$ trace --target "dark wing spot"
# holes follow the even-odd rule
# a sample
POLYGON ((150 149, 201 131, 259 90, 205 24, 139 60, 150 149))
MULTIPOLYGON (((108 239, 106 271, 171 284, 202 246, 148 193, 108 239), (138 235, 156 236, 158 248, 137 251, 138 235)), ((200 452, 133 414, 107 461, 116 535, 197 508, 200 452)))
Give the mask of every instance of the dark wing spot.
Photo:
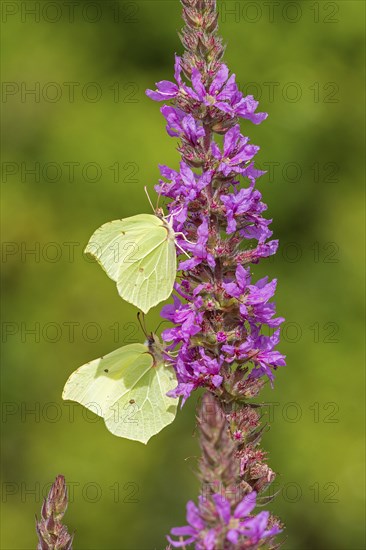
POLYGON ((121 231, 122 235, 125 235, 125 232, 123 231, 121 231))
POLYGON ((133 404, 135 404, 135 400, 133 399, 132 399, 128 402, 132 405, 133 404))
POLYGON ((139 272, 143 272, 144 270, 144 268, 139 268, 139 272))
POLYGON ((108 369, 104 369, 104 372, 107 373, 110 371, 108 369))

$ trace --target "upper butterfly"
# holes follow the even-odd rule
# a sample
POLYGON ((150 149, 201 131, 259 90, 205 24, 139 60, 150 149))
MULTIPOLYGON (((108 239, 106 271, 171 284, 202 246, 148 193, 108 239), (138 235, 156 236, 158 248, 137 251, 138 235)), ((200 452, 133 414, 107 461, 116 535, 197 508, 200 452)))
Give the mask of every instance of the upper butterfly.
POLYGON ((85 252, 95 257, 111 279, 117 283, 118 292, 123 299, 139 308, 145 313, 152 307, 165 300, 171 295, 176 276, 177 266, 175 239, 175 233, 171 225, 161 215, 142 214, 123 219, 112 221, 101 226, 92 236, 86 248, 85 252))

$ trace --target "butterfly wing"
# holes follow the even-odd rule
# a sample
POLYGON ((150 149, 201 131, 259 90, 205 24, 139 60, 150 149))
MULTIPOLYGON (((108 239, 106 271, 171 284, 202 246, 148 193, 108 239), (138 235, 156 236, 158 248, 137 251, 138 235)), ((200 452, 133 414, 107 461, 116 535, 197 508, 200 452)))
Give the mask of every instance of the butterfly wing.
POLYGON ((69 377, 63 391, 63 399, 76 401, 95 413, 104 418, 107 427, 114 435, 146 443, 153 436, 174 420, 177 408, 177 399, 167 397, 166 393, 177 385, 174 371, 168 368, 161 362, 156 364, 152 355, 147 346, 140 344, 132 344, 118 349, 107 355, 82 366, 69 377))
POLYGON ((127 260, 133 253, 133 246, 138 247, 139 242, 148 236, 153 228, 161 226, 161 221, 156 216, 147 214, 142 214, 119 220, 114 220, 103 225, 95 231, 89 241, 85 251, 96 259, 112 280, 117 281, 120 264, 127 260))
POLYGON ((133 304, 145 313, 152 307, 165 300, 170 296, 172 292, 177 270, 175 245, 174 240, 169 236, 166 227, 162 226, 148 238, 138 245, 138 249, 129 262, 124 262, 120 267, 117 284, 119 294, 124 299, 133 304))
POLYGON ((104 417, 108 410, 120 396, 124 386, 124 377, 129 370, 134 368, 137 363, 141 369, 149 369, 153 363, 153 359, 145 345, 141 344, 131 344, 118 349, 103 357, 94 360, 82 366, 71 374, 65 385, 62 395, 63 399, 75 401, 86 407, 102 417, 104 417))
POLYGON ((165 394, 176 387, 176 379, 174 371, 161 363, 146 369, 136 368, 135 372, 132 368, 125 380, 126 384, 126 390, 110 409, 105 417, 107 428, 115 435, 129 439, 139 441, 146 444, 152 436, 158 433, 166 426, 172 422, 176 416, 178 400, 169 397, 165 394))
POLYGON ((174 231, 165 222, 155 215, 143 214, 120 220, 116 220, 105 224, 94 233, 89 242, 85 251, 96 258, 111 279, 117 282, 118 291, 121 297, 147 313, 151 307, 168 298, 172 291, 177 269, 174 236, 174 231))

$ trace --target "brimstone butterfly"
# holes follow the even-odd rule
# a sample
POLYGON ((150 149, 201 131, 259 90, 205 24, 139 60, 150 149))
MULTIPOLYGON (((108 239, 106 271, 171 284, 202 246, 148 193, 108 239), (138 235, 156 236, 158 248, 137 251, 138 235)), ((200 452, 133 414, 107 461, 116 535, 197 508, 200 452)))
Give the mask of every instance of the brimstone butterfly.
POLYGON ((101 226, 92 236, 85 251, 97 259, 110 278, 116 282, 119 294, 123 299, 139 308, 145 313, 152 307, 165 300, 171 295, 176 276, 177 266, 175 242, 175 232, 169 223, 161 215, 141 214, 124 219, 112 221, 101 226))
POLYGON ((167 396, 166 393, 176 387, 177 382, 174 370, 165 365, 160 343, 156 337, 152 335, 149 339, 147 345, 139 344, 131 344, 118 349, 107 355, 84 365, 71 374, 65 385, 62 397, 66 400, 76 401, 103 418, 109 431, 120 437, 139 441, 146 444, 151 437, 156 434, 173 421, 176 415, 178 400, 167 396))

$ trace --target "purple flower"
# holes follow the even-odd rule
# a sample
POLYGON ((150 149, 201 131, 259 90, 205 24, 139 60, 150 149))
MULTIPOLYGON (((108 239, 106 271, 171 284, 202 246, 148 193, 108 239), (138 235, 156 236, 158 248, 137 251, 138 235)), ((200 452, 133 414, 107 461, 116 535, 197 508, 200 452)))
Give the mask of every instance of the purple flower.
POLYGON ((176 55, 175 58, 175 77, 177 84, 164 80, 156 83, 157 89, 156 91, 150 90, 151 89, 146 90, 146 95, 150 98, 156 101, 163 101, 170 100, 174 98, 178 95, 180 87, 182 86, 181 73, 181 58, 176 55))
POLYGON ((268 227, 272 221, 264 218, 256 213, 248 213, 246 216, 246 223, 240 231, 240 235, 246 239, 250 240, 253 239, 257 240, 262 245, 266 240, 272 236, 272 231, 268 227))
POLYGON ((210 171, 205 172, 199 177, 190 169, 186 163, 182 162, 180 166, 180 173, 182 181, 182 194, 191 201, 196 199, 200 192, 211 182, 212 178, 212 172, 210 171))
POLYGON ((160 166, 161 175, 170 181, 170 183, 164 182, 162 179, 156 189, 159 193, 171 198, 182 201, 188 206, 189 203, 197 198, 203 189, 208 186, 212 179, 213 172, 211 171, 204 172, 201 176, 197 176, 183 160, 180 164, 180 171, 178 172, 163 165, 160 166))
POLYGON ((242 136, 240 132, 240 126, 236 125, 225 134, 224 143, 223 153, 221 151, 215 142, 212 142, 211 149, 213 155, 220 163, 218 169, 225 177, 233 173, 243 173, 245 176, 245 171, 248 167, 247 162, 253 158, 259 150, 259 147, 254 145, 248 144, 249 138, 242 136))
POLYGON ((243 295, 250 281, 250 271, 242 266, 243 265, 238 265, 236 271, 236 282, 223 283, 223 287, 228 295, 232 297, 239 298, 243 295))
POLYGON ((277 327, 284 322, 285 319, 283 317, 279 317, 273 318, 276 312, 276 308, 275 303, 266 303, 264 304, 258 304, 252 307, 252 311, 251 316, 248 316, 249 323, 250 322, 264 324, 266 324, 270 327, 277 327))
POLYGON ((239 91, 234 99, 236 117, 237 116, 248 119, 255 124, 259 124, 268 117, 268 113, 255 113, 258 106, 258 101, 256 101, 252 95, 244 97, 242 95, 239 91))
POLYGON ((217 338, 217 342, 219 343, 223 343, 227 341, 227 336, 224 331, 219 331, 216 336, 217 338))
POLYGON ((273 240, 263 244, 259 244, 255 249, 245 251, 241 253, 237 256, 237 261, 241 263, 258 263, 259 259, 262 258, 268 257, 275 254, 278 248, 279 242, 278 240, 273 240))
POLYGON ((201 73, 194 67, 192 71, 192 82, 193 88, 186 87, 187 94, 193 99, 200 103, 202 103, 208 107, 215 105, 220 111, 223 106, 226 113, 227 111, 226 105, 221 102, 225 101, 230 97, 232 92, 237 88, 232 87, 235 82, 235 75, 232 75, 228 81, 229 71, 226 65, 222 63, 221 67, 217 73, 210 86, 207 91, 202 81, 201 73))
POLYGON ((255 367, 250 374, 250 378, 257 378, 266 374, 272 383, 274 376, 271 369, 275 369, 280 366, 285 366, 285 356, 273 348, 279 343, 280 331, 278 330, 271 336, 259 335, 259 329, 252 326, 252 331, 244 342, 238 345, 224 345, 221 350, 227 354, 225 361, 230 363, 234 361, 250 361, 254 363, 255 367))
POLYGON ((277 283, 276 279, 268 283, 268 277, 261 279, 254 285, 250 285, 250 272, 238 264, 236 271, 236 282, 223 283, 223 287, 229 296, 237 298, 240 303, 240 312, 243 318, 254 324, 266 324, 271 327, 275 327, 282 323, 284 319, 280 317, 275 319, 271 319, 275 313, 275 304, 269 304, 267 303, 273 296, 275 292, 277 283))
POLYGON ((166 319, 174 323, 177 316, 183 307, 182 303, 179 298, 175 295, 173 295, 173 299, 174 303, 172 304, 168 304, 163 307, 160 313, 161 316, 166 319))
POLYGON ((208 89, 204 86, 201 74, 195 67, 192 71, 192 88, 184 86, 185 93, 192 99, 208 108, 215 107, 219 110, 233 117, 238 117, 247 118, 257 125, 268 117, 267 113, 254 113, 259 103, 251 96, 243 97, 235 81, 235 73, 229 77, 229 71, 226 65, 222 64, 220 68, 208 89))
POLYGON ((272 382, 274 378, 273 373, 271 369, 286 365, 285 356, 279 352, 274 350, 274 347, 279 344, 280 336, 280 330, 278 330, 271 336, 267 336, 261 335, 256 338, 253 343, 253 353, 256 353, 252 360, 256 367, 251 371, 250 376, 252 378, 257 378, 263 375, 267 375, 272 382))
POLYGON ((242 518, 249 515, 256 505, 256 492, 254 491, 244 497, 243 499, 236 507, 233 514, 231 512, 231 507, 229 501, 219 494, 214 494, 212 497, 215 503, 217 512, 223 524, 227 527, 226 538, 231 543, 236 545, 238 543, 239 537, 242 534, 245 527, 245 522, 242 521, 242 518))
POLYGON ((208 223, 207 219, 204 219, 200 225, 197 230, 197 239, 194 244, 184 243, 184 249, 191 252, 194 255, 191 259, 181 262, 179 266, 179 270, 191 270, 205 260, 211 268, 215 268, 215 260, 211 253, 207 250, 207 243, 209 234, 208 223))
POLYGON ((167 133, 172 137, 178 137, 183 138, 193 146, 197 145, 199 139, 205 135, 205 132, 201 124, 198 123, 190 113, 188 115, 179 109, 165 105, 160 109, 167 121, 167 127, 166 125, 167 133))
POLYGON ((258 396, 266 377, 273 383, 274 371, 285 364, 285 357, 277 350, 283 318, 276 316, 274 297, 277 281, 265 277, 255 282, 251 280, 251 264, 276 253, 279 241, 272 240, 271 221, 263 216, 267 208, 255 183, 264 172, 255 167, 254 159, 260 148, 240 133, 239 117, 258 125, 267 117, 267 113, 257 112, 258 103, 251 95, 244 97, 236 81, 236 77, 222 61, 224 50, 222 39, 216 34, 218 19, 216 0, 182 0, 185 27, 179 35, 186 51, 182 57, 175 56, 174 81, 163 80, 156 83, 156 90, 147 89, 146 95, 155 101, 166 102, 160 109, 165 119, 168 136, 179 138, 178 149, 181 159, 179 170, 160 165, 161 178, 155 188, 166 200, 167 217, 155 213, 169 224, 174 231, 164 231, 164 239, 172 238, 178 261, 178 273, 174 288, 173 302, 163 307, 160 315, 171 324, 162 333, 164 362, 175 370, 177 385, 167 395, 181 400, 182 407, 195 389, 205 388, 197 421, 202 456, 199 462, 199 475, 207 496, 198 498, 198 506, 190 500, 187 505, 187 525, 173 528, 167 540, 176 548, 192 545, 198 550, 274 548, 273 541, 267 539, 280 532, 279 526, 269 512, 254 513, 257 493, 266 489, 275 476, 266 462, 266 454, 258 447, 262 430, 260 415, 246 400, 258 396), (240 501, 236 488, 249 493, 240 501), (276 327, 273 335, 265 336, 267 327, 276 327), (227 492, 225 497, 218 493, 220 488, 227 492))
POLYGON ((268 257, 275 254, 276 253, 278 248, 279 242, 278 240, 273 240, 265 244, 259 244, 257 248, 256 249, 252 251, 252 259, 253 263, 258 261, 261 258, 268 257))
POLYGON ((222 358, 217 359, 205 353, 204 349, 200 348, 197 354, 192 353, 192 350, 188 350, 184 344, 180 349, 174 365, 178 380, 178 384, 176 388, 166 394, 172 397, 183 397, 182 406, 190 395, 192 391, 201 386, 211 387, 213 389, 218 388, 223 381, 223 377, 220 373, 223 361, 222 358))
MULTIPOLYGON (((161 313, 162 316, 170 320, 177 325, 173 328, 167 329, 163 331, 162 336, 163 340, 167 342, 172 342, 176 345, 179 343, 188 341, 190 337, 200 332, 203 315, 203 313, 198 310, 200 302, 202 304, 202 298, 200 297, 192 304, 180 305, 177 309, 176 306, 165 306, 161 313)), ((175 304, 177 299, 175 298, 175 304)))
POLYGON ((269 512, 263 511, 253 518, 249 519, 245 521, 244 529, 242 534, 246 537, 250 539, 250 544, 257 544, 264 538, 273 536, 282 532, 282 530, 276 525, 269 529, 267 529, 269 518, 269 512))
POLYGON ((268 282, 268 277, 266 276, 255 283, 255 285, 249 285, 248 288, 249 293, 247 298, 246 303, 250 305, 255 305, 265 303, 271 298, 272 298, 275 292, 277 284, 277 279, 274 279, 270 282, 268 282))
POLYGON ((263 210, 263 206, 260 202, 261 196, 260 192, 256 190, 252 186, 248 188, 243 188, 233 194, 223 195, 220 198, 224 205, 228 224, 227 227, 227 233, 230 234, 236 231, 237 227, 237 217, 242 216, 242 215, 263 210))
MULTIPOLYGON (((181 547, 197 542, 205 528, 205 524, 201 517, 200 518, 200 513, 198 508, 193 501, 189 501, 186 506, 187 516, 187 521, 189 525, 182 527, 176 527, 171 530, 171 534, 175 536, 182 537, 189 537, 182 541, 176 541, 167 536, 168 541, 175 547, 181 547)), ((214 548, 212 545, 212 549, 214 548)))
POLYGON ((180 547, 195 543, 195 549, 214 550, 222 547, 225 540, 236 546, 240 542, 249 545, 264 543, 266 538, 282 532, 276 524, 268 530, 269 512, 262 512, 255 516, 249 516, 256 505, 256 492, 252 491, 244 497, 240 503, 236 506, 233 512, 229 501, 219 493, 212 495, 212 499, 218 521, 218 525, 212 525, 203 519, 204 515, 205 499, 200 498, 198 508, 191 500, 187 505, 187 526, 172 528, 171 535, 182 537, 188 537, 184 540, 177 541, 168 536, 169 542, 175 547, 180 547))
POLYGON ((187 86, 182 80, 181 75, 182 70, 180 57, 176 55, 175 60, 175 77, 176 83, 164 80, 156 83, 157 89, 154 91, 150 89, 146 90, 146 95, 150 98, 156 101, 167 101, 175 99, 179 96, 193 100, 192 110, 196 104, 202 104, 208 108, 214 107, 219 110, 227 114, 232 118, 237 117, 241 117, 250 120, 257 125, 267 118, 267 113, 255 113, 258 103, 251 95, 244 97, 239 90, 235 80, 235 74, 229 75, 228 67, 224 64, 222 64, 207 90, 204 84, 201 73, 196 67, 193 67, 191 79, 192 87, 187 86))
POLYGON ((246 177, 249 179, 252 185, 255 185, 257 179, 266 173, 266 171, 263 171, 255 168, 254 163, 255 162, 252 162, 240 171, 241 176, 246 177))

